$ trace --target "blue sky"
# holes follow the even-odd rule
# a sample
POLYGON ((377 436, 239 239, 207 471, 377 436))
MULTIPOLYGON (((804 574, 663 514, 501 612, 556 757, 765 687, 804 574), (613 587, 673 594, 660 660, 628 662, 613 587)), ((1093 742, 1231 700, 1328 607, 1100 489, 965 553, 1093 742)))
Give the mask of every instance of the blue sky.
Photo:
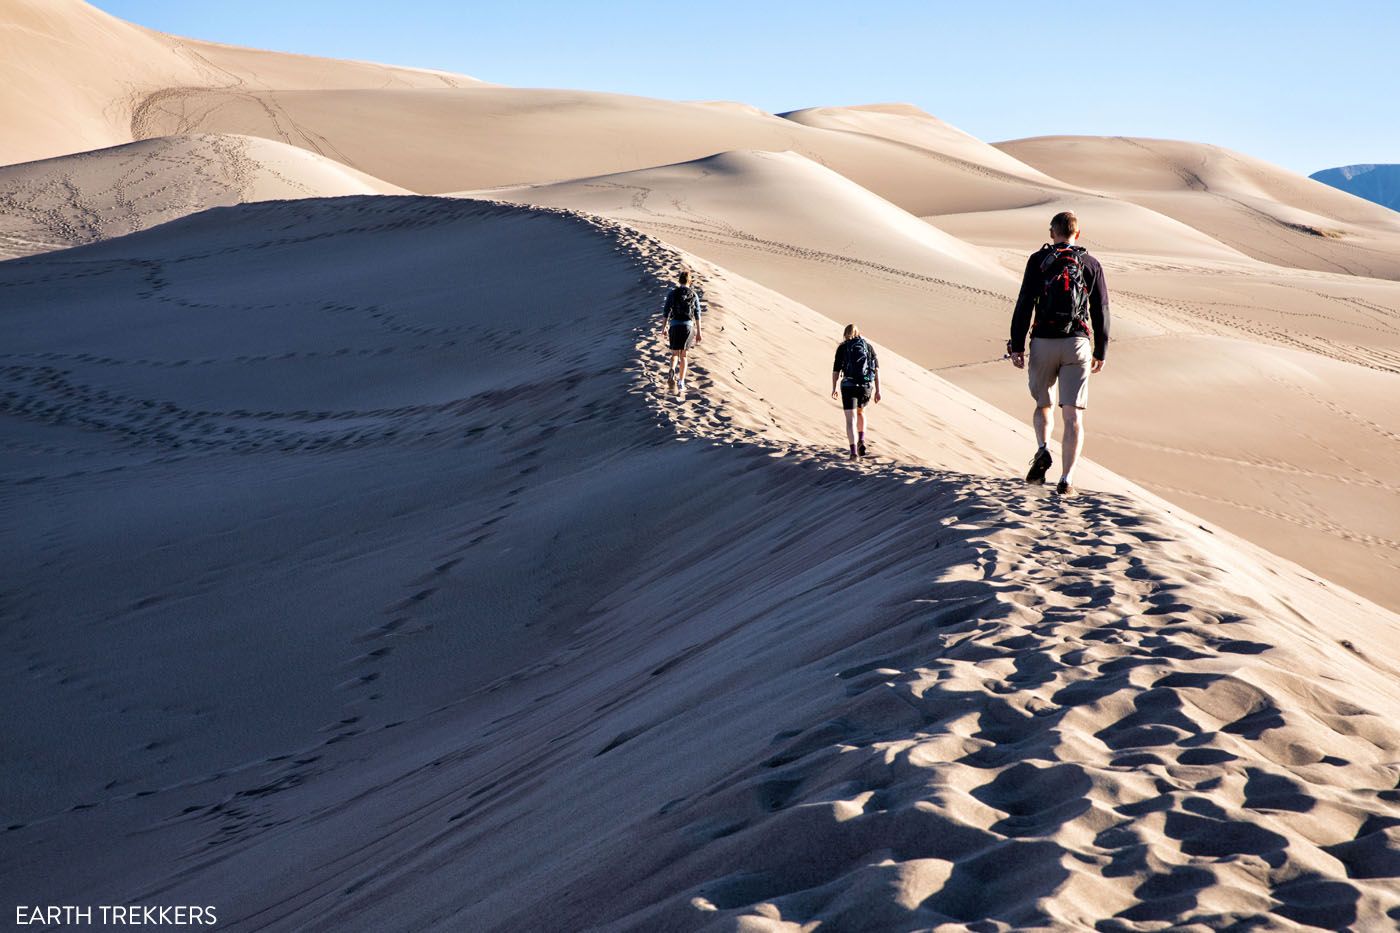
POLYGON ((96 6, 127 20, 175 34, 255 47, 444 69, 511 86, 578 88, 677 99, 737 99, 776 112, 810 106, 909 101, 987 141, 1048 134, 1140 135, 1206 141, 1237 149, 1304 173, 1341 164, 1400 161, 1400 2, 1377 0, 1333 5, 1276 0, 1068 3, 998 0, 853 2, 697 0, 693 3, 400 0, 394 3, 347 0, 97 0, 96 6))

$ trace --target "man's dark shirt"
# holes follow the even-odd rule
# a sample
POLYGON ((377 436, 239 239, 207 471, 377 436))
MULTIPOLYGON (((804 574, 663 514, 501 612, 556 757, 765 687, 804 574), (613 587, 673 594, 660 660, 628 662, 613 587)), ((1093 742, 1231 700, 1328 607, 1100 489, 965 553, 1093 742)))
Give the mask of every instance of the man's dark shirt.
MULTIPOLYGON (((1027 332, 1033 337, 1063 337, 1063 334, 1039 332, 1032 325, 1032 313, 1044 286, 1041 270, 1041 265, 1049 246, 1035 252, 1028 259, 1011 326, 1011 352, 1025 352, 1027 332)), ((1084 251, 1079 257, 1088 291, 1094 358, 1104 360, 1109 337, 1110 319, 1108 293, 1104 274, 1099 261, 1084 251)), ((1090 336, 1086 327, 1085 335, 1090 336)))
POLYGON ((878 361, 874 346, 862 337, 854 337, 841 343, 836 350, 833 367, 833 372, 842 373, 842 384, 855 385, 858 381, 845 376, 846 356, 853 344, 857 341, 865 342, 869 361, 869 373, 872 379, 878 370, 878 361))

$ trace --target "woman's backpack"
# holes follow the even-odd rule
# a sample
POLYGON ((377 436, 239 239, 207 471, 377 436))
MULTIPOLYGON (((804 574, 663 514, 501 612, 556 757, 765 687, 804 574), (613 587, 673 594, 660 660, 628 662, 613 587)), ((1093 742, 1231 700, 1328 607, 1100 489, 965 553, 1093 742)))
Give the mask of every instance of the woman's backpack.
POLYGON ((871 382, 871 356, 869 344, 861 337, 857 337, 847 342, 843 360, 842 371, 843 379, 851 383, 862 384, 871 382))
POLYGON ((694 289, 688 286, 677 286, 671 293, 668 300, 669 309, 668 314, 671 319, 691 321, 698 317, 700 312, 700 304, 698 295, 694 289))

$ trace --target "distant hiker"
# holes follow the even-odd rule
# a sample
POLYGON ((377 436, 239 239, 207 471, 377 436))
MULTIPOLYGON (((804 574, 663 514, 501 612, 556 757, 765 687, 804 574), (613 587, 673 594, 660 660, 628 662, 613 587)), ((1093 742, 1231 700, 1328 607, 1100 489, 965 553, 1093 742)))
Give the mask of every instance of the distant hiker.
POLYGON ((836 349, 832 375, 832 399, 837 397, 838 381, 845 420, 850 459, 856 459, 865 455, 866 418, 864 409, 868 404, 880 402, 881 398, 877 356, 874 347, 860 335, 858 326, 853 323, 845 326, 843 342, 836 349))
POLYGON ((701 324, 702 306, 700 293, 690 285, 691 277, 689 270, 682 270, 678 277, 678 283, 669 293, 664 306, 665 330, 671 355, 670 369, 668 379, 668 390, 683 396, 688 366, 687 352, 702 340, 701 324))
POLYGON ((1067 211, 1056 214, 1050 224, 1051 241, 1029 257, 1012 320, 1008 354, 1016 368, 1026 368, 1025 340, 1030 332, 1028 384, 1036 405, 1033 421, 1038 446, 1025 481, 1042 485, 1053 461, 1047 445, 1054 426, 1050 389, 1058 383, 1057 401, 1063 412, 1062 471, 1056 492, 1065 496, 1074 496, 1073 471, 1083 446, 1089 374, 1102 371, 1109 334, 1109 306, 1106 282, 1100 263, 1076 243, 1081 232, 1076 214, 1067 211))

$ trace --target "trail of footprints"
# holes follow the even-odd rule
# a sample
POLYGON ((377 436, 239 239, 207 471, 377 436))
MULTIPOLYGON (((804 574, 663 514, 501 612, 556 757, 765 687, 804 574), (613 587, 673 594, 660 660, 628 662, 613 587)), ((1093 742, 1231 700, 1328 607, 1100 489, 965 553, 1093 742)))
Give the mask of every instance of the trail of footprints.
MULTIPOLYGON (((742 320, 726 317, 726 291, 716 279, 706 297, 734 353, 696 359, 691 397, 681 404, 658 395, 664 363, 651 322, 658 291, 684 260, 660 241, 608 221, 566 211, 544 211, 594 228, 638 267, 637 283, 617 312, 637 322, 631 393, 619 405, 643 404, 666 436, 771 449, 785 471, 804 464, 835 467, 832 477, 859 470, 880 482, 930 484, 944 490, 931 516, 971 549, 980 578, 964 588, 929 585, 928 598, 905 611, 881 637, 904 648, 879 651, 860 641, 831 659, 838 685, 822 720, 778 730, 767 759, 711 788, 703 804, 677 799, 655 816, 666 827, 689 827, 699 848, 741 842, 757 878, 791 878, 787 835, 850 858, 827 860, 829 878, 806 878, 802 891, 754 880, 717 879, 704 894, 713 908, 741 913, 764 901, 798 909, 805 891, 841 877, 863 885, 873 838, 898 861, 926 858, 950 862, 961 883, 930 894, 929 907, 968 922, 993 915, 1002 866, 1015 865, 1014 880, 1049 896, 1073 873, 1107 878, 1145 872, 1147 879, 1106 929, 1136 929, 1135 924, 1218 920, 1196 894, 1245 874, 1267 875, 1272 900, 1257 909, 1304 924, 1376 896, 1364 886, 1400 874, 1391 827, 1400 826, 1400 778, 1393 764, 1398 747, 1393 726, 1296 674, 1219 572, 1172 544, 1172 532, 1109 496, 1050 506, 1011 483, 890 463, 849 467, 832 454, 770 440, 737 421, 709 391, 713 361, 742 368, 742 320), (1277 831, 1277 820, 1297 820, 1306 853, 1277 831), (1328 778, 1328 769, 1347 769, 1348 782, 1328 778), (1244 671, 1268 670, 1266 684, 1244 671)), ((124 395, 81 380, 72 366, 181 365, 82 355, 6 354, 0 410, 43 423, 81 425, 161 450, 295 451, 424 442, 445 432, 460 444, 486 428, 465 417, 464 401, 349 411, 202 411, 164 400, 124 395), (336 430, 306 429, 345 421, 372 422, 336 430)), ((266 800, 313 777, 323 746, 353 740, 366 728, 356 707, 380 688, 380 664, 417 622, 414 616, 529 487, 528 439, 514 463, 521 477, 492 514, 464 528, 347 649, 347 711, 314 746, 270 758, 250 786, 185 816, 214 820, 213 845, 277 823, 266 800)), ((439 216, 528 210, 485 203, 405 206, 415 199, 389 199, 384 221, 359 231, 447 221, 439 216)), ((542 436, 580 419, 608 415, 565 406, 559 416, 529 428, 542 436)), ((385 329, 424 338, 446 334, 381 315, 385 329)), ((373 309, 338 305, 321 312, 376 315, 373 309)), ((279 209, 310 218, 318 206, 296 203, 279 209)), ((165 290, 159 268, 150 269, 151 294, 165 290)), ((568 377, 539 391, 570 393, 568 377)))

